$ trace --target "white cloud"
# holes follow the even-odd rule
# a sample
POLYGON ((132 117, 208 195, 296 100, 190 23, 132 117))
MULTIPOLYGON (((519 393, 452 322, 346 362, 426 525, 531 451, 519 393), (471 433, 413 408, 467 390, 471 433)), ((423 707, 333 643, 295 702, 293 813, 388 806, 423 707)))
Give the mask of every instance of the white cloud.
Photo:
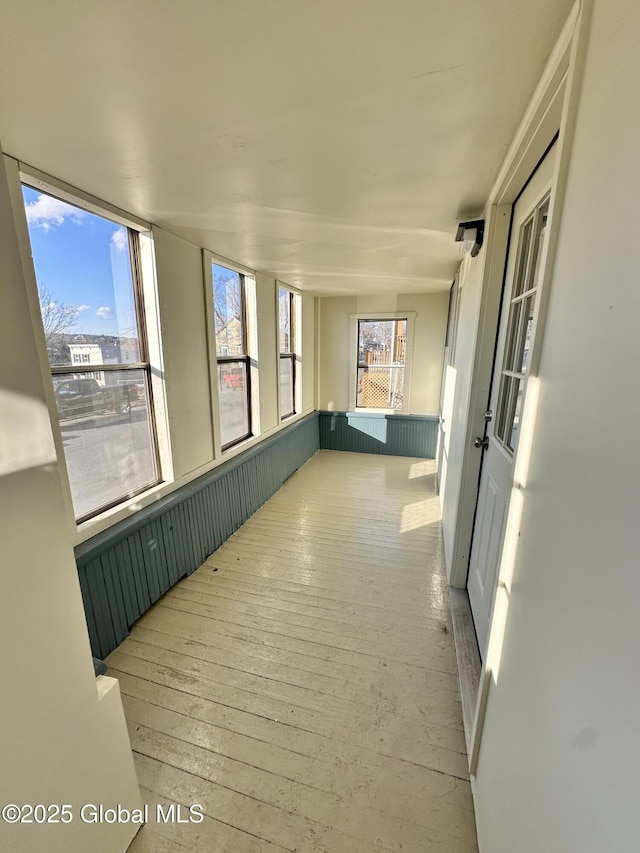
POLYGON ((84 312, 90 308, 90 306, 86 304, 82 304, 82 305, 77 306, 76 310, 80 313, 84 312))
POLYGON ((108 319, 112 316, 113 312, 111 308, 107 306, 101 306, 95 311, 96 315, 104 319, 108 319))
POLYGON ((111 240, 111 244, 114 248, 116 252, 120 253, 124 252, 127 247, 128 242, 126 230, 124 228, 120 228, 112 234, 111 240))
POLYGON ((86 215, 84 211, 78 209, 60 200, 41 193, 36 200, 25 205, 27 219, 30 225, 41 228, 46 232, 63 224, 66 218, 79 225, 82 219, 86 215))

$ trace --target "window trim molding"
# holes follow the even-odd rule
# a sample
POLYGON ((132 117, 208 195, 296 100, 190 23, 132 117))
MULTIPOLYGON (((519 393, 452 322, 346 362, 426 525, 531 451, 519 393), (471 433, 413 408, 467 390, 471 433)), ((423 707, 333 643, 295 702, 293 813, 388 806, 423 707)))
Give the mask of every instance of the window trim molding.
POLYGON ((260 435, 258 382, 259 382, 258 362, 256 273, 249 268, 216 254, 208 249, 202 249, 205 310, 209 374, 210 397, 212 418, 212 433, 214 453, 214 461, 239 448, 260 435), (246 360, 248 389, 247 396, 249 407, 249 433, 223 446, 221 440, 220 403, 218 381, 218 359, 216 347, 214 303, 213 297, 214 289, 212 266, 216 264, 243 276, 243 284, 244 302, 242 307, 247 353, 242 359, 227 357, 221 359, 232 361, 246 360))
POLYGON ((111 220, 127 228, 141 232, 150 231, 152 227, 150 223, 88 193, 20 161, 17 162, 21 182, 26 183, 33 188, 56 197, 61 200, 94 214, 111 220))
POLYGON ((278 423, 282 423, 291 419, 302 411, 302 393, 301 388, 302 366, 302 293, 296 289, 279 280, 275 280, 276 315, 276 373, 278 397, 278 423), (293 400, 293 411, 283 416, 280 388, 280 361, 283 357, 292 360, 293 400), (290 318, 290 352, 284 354, 280 350, 280 316, 279 307, 280 289, 289 292, 290 318))
POLYGON ((350 323, 349 344, 349 412, 361 412, 390 414, 411 414, 411 388, 414 338, 415 334, 415 323, 418 313, 414 311, 390 311, 388 312, 368 312, 352 313, 348 315, 350 323), (405 355, 403 405, 401 409, 377 408, 360 407, 356 405, 357 371, 358 367, 358 321, 369 321, 383 320, 407 320, 407 326, 405 355))
MULTIPOLYGON (((9 186, 13 214, 21 255, 23 272, 56 454, 69 530, 73 541, 77 541, 80 531, 95 524, 163 487, 173 478, 168 430, 165 414, 166 407, 164 381, 160 378, 164 375, 161 350, 159 316, 152 309, 157 303, 157 289, 152 246, 151 224, 14 158, 4 154, 3 161, 9 186), (135 307, 141 344, 146 352, 146 362, 118 366, 124 369, 144 369, 148 375, 149 400, 157 478, 155 482, 102 507, 88 516, 76 517, 53 384, 53 376, 63 374, 50 366, 40 315, 39 293, 32 256, 31 242, 23 198, 23 185, 52 196, 88 212, 109 220, 137 234, 139 243, 134 254, 137 277, 135 307)), ((90 373, 96 365, 75 364, 75 372, 90 373)), ((98 365, 101 370, 106 366, 98 365)))

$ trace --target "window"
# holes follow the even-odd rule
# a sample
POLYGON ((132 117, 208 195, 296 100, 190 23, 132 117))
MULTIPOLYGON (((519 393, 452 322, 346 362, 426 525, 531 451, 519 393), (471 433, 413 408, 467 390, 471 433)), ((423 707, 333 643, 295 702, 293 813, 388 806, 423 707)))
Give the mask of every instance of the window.
POLYGON ((296 326, 296 296, 292 291, 279 286, 278 291, 279 339, 279 377, 280 415, 282 419, 289 417, 296 413, 296 326))
POLYGON ((76 520, 83 521, 158 483, 159 477, 150 385, 150 369, 143 323, 138 231, 25 185, 23 194, 39 296, 40 312, 76 520), (84 372, 83 365, 91 364, 92 372, 84 372))
POLYGON ((400 319, 358 319, 358 344, 357 369, 356 408, 393 409, 400 410, 404 408, 405 367, 407 336, 407 318, 400 319))
POLYGON ((251 368, 248 344, 246 283, 244 274, 212 262, 213 302, 218 389, 220 436, 222 451, 251 436, 251 368))
POLYGON ((532 333, 541 257, 548 217, 549 201, 547 197, 522 226, 522 235, 510 303, 506 342, 500 379, 495 435, 509 453, 513 453, 517 443, 524 387, 528 366, 528 357, 532 333))

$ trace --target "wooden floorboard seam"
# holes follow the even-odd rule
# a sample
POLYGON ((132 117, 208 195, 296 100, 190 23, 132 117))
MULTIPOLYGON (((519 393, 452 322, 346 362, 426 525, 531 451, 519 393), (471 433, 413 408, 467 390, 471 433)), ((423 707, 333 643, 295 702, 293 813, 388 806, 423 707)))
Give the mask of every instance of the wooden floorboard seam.
POLYGON ((182 580, 137 621, 127 639, 106 659, 112 675, 118 678, 143 800, 153 805, 202 806, 203 823, 175 827, 150 819, 132 842, 129 853, 371 853, 478 853, 454 642, 433 461, 324 451, 315 455, 195 572, 182 580))

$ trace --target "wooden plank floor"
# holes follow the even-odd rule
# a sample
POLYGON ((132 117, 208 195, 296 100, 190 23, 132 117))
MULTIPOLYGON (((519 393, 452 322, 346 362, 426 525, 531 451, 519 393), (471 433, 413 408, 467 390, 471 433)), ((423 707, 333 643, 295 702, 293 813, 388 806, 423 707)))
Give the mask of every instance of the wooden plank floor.
POLYGON ((131 853, 162 853, 166 851, 344 853, 379 851, 470 853, 477 850, 448 594, 443 565, 441 531, 433 461, 320 451, 192 576, 180 582, 137 622, 130 635, 106 662, 120 684, 142 796, 152 807, 150 820, 130 846, 131 853), (205 818, 200 824, 156 823, 153 810, 156 803, 203 806, 205 818))

